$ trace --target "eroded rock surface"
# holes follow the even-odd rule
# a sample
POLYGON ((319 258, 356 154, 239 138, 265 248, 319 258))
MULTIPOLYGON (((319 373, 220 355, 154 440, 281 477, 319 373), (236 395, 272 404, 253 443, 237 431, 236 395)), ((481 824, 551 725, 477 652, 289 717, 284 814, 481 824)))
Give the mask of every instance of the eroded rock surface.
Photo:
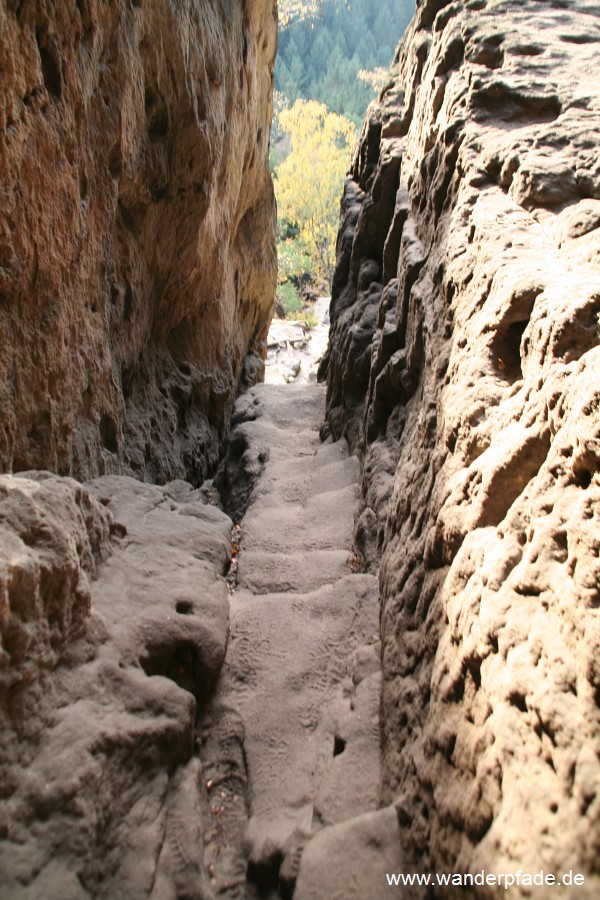
POLYGON ((45 472, 0 477, 0 625, 2 641, 0 696, 0 879, 5 897, 47 900, 94 897, 163 898, 211 896, 201 858, 207 798, 196 742, 196 714, 216 680, 224 657, 229 624, 229 607, 224 573, 231 557, 231 521, 189 485, 178 481, 161 488, 118 476, 104 476, 85 487, 45 472))
POLYGON ((205 500, 212 490, 176 480, 160 488, 120 476, 103 476, 84 485, 46 472, 0 477, 1 692, 0 697, 0 876, 7 896, 32 900, 93 897, 174 898, 293 896, 303 855, 308 852, 299 896, 314 896, 315 885, 332 883, 333 873, 322 859, 329 846, 354 846, 363 885, 378 876, 382 858, 376 842, 361 850, 365 824, 378 825, 388 859, 397 859, 393 808, 380 813, 380 659, 378 587, 375 575, 359 572, 351 538, 359 467, 345 440, 320 442, 326 391, 316 385, 254 386, 237 403, 232 446, 242 442, 258 470, 237 459, 240 472, 228 496, 242 519, 241 526, 205 500))
POLYGON ((423 0, 397 55, 390 82, 368 113, 345 190, 331 313, 331 339, 322 374, 328 377, 328 428, 362 454, 362 505, 355 538, 368 568, 381 557, 383 684, 384 799, 397 805, 403 856, 424 871, 580 870, 587 880, 576 896, 596 896, 600 887, 600 702, 598 656, 600 644, 600 393, 600 163, 600 8, 596 2, 491 0, 463 3, 423 0))
POLYGON ((85 479, 99 474, 122 473, 161 483, 180 476, 199 484, 216 461, 238 387, 261 378, 275 284, 274 199, 267 164, 276 37, 276 9, 271 0, 170 3, 121 0, 61 0, 51 3, 9 0, 0 7, 1 98, 0 161, 0 467, 4 472, 43 468, 85 479))

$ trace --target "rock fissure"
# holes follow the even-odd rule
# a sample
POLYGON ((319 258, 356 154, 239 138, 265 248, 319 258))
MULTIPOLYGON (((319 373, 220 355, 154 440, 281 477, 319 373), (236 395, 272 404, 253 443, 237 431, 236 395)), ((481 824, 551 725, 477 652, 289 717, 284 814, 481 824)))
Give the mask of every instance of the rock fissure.
MULTIPOLYGON (((3 891, 13 900, 288 898, 299 900, 376 900, 390 893, 390 873, 579 872, 578 897, 597 897, 600 874, 599 393, 600 145, 599 10, 595 0, 421 0, 380 96, 367 112, 343 193, 328 348, 319 368, 320 384, 260 385, 266 361, 275 380, 311 379, 304 329, 285 326, 267 342, 275 281, 274 201, 267 161, 278 9, 270 0, 11 2, 0 7, 1 91, 0 138, 0 467, 0 688, 0 863, 3 891)), ((505 888, 473 884, 468 896, 545 897, 545 888, 515 880, 505 888)), ((465 896, 464 884, 428 887, 431 897, 465 896)), ((566 882, 552 890, 558 898, 576 896, 566 882)))

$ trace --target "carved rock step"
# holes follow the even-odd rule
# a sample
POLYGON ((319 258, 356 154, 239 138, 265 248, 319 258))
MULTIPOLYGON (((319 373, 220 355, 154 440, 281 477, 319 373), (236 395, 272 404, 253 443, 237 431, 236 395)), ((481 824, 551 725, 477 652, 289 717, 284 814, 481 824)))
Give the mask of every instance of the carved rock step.
MULTIPOLYGON (((243 848, 248 860, 249 896, 256 886, 264 895, 291 897, 304 844, 324 826, 336 824, 379 807, 379 698, 380 692, 377 579, 373 575, 355 572, 352 536, 358 465, 344 441, 321 443, 318 433, 323 420, 324 390, 316 385, 283 387, 262 384, 250 390, 238 405, 232 443, 243 439, 249 458, 264 458, 242 524, 237 590, 231 597, 231 633, 225 664, 213 708, 234 708, 243 721, 245 758, 249 784, 249 818, 242 835, 230 835, 230 844, 221 847, 221 858, 212 859, 213 887, 220 896, 237 897, 239 864, 231 847, 243 848)), ((230 471, 231 484, 243 479, 243 473, 230 471)))

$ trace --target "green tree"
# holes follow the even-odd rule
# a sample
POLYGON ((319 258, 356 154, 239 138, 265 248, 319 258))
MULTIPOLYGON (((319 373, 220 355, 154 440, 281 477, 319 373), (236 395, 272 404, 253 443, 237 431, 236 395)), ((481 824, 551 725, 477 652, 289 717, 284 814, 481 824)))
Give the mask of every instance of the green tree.
POLYGON ((291 152, 274 172, 280 219, 296 225, 299 231, 299 239, 310 252, 320 273, 331 286, 335 259, 335 242, 339 216, 339 199, 355 136, 355 128, 352 122, 337 114, 330 112, 325 105, 314 101, 297 100, 290 109, 282 111, 279 116, 279 128, 288 134, 291 142, 291 152))
POLYGON ((292 102, 298 98, 315 99, 327 105, 329 109, 350 118, 357 124, 362 120, 367 106, 373 95, 373 90, 356 76, 359 70, 371 71, 379 67, 389 67, 396 44, 414 12, 415 0, 366 0, 279 0, 280 20, 279 50, 275 71, 275 84, 292 102))

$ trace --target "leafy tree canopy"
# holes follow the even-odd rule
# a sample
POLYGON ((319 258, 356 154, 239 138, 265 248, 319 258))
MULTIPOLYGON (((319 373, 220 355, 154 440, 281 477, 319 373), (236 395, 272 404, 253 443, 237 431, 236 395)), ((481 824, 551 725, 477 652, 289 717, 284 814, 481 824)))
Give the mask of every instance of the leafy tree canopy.
POLYGON ((283 110, 279 116, 279 126, 290 138, 291 150, 275 172, 280 221, 292 223, 298 227, 300 240, 308 249, 320 272, 330 285, 335 261, 335 242, 338 223, 340 191, 355 137, 355 126, 343 117, 329 111, 325 105, 316 101, 297 100, 291 108, 283 110))

